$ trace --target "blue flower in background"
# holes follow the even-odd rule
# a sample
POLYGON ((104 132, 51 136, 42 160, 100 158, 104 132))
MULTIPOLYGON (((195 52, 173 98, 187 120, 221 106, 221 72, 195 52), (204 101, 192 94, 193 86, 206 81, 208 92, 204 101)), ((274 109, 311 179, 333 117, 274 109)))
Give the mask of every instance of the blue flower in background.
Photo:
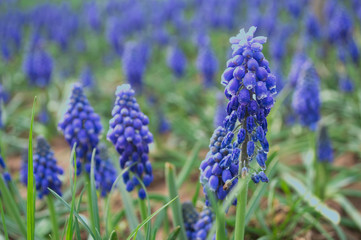
POLYGON ((322 126, 321 126, 318 134, 317 145, 317 153, 318 161, 323 162, 327 162, 332 163, 334 160, 332 145, 331 139, 329 137, 328 132, 326 127, 322 126))
MULTIPOLYGON (((117 177, 117 172, 108 154, 107 149, 105 144, 100 144, 98 148, 94 157, 94 175, 96 187, 99 190, 102 197, 106 197, 111 190, 114 183, 117 177)), ((91 163, 92 153, 88 153, 88 162, 85 166, 86 171, 90 174, 91 167, 91 163)))
POLYGON ((185 55, 181 49, 182 48, 176 47, 178 46, 174 46, 170 48, 167 55, 167 62, 168 66, 172 71, 174 75, 178 78, 182 77, 184 75, 186 68, 187 64, 187 60, 185 55))
POLYGON ((28 170, 28 149, 24 149, 22 152, 21 159, 22 159, 22 163, 20 171, 20 182, 25 186, 27 186, 28 170))
POLYGON ((149 121, 148 117, 141 112, 139 105, 134 97, 135 93, 129 84, 125 84, 117 88, 115 104, 112 113, 112 118, 109 123, 110 127, 107 135, 107 139, 112 142, 120 156, 119 160, 120 166, 122 170, 129 168, 123 175, 123 179, 126 186, 127 191, 131 192, 134 188, 138 187, 138 195, 142 200, 146 197, 145 191, 139 182, 139 180, 143 181, 144 186, 148 187, 153 180, 152 167, 148 157, 149 148, 149 144, 153 142, 153 137, 148 128, 149 121))
POLYGON ((57 161, 54 156, 54 154, 46 140, 42 137, 38 137, 37 141, 37 145, 34 154, 33 158, 34 170, 34 176, 36 188, 38 195, 40 199, 44 196, 48 195, 50 193, 48 189, 49 188, 61 196, 61 189, 62 183, 60 179, 59 180, 59 175, 63 175, 63 170, 57 165, 57 161))
POLYGON ((125 28, 123 24, 119 18, 117 17, 110 17, 107 22, 106 25, 106 38, 108 42, 111 46, 117 55, 118 54, 120 57, 123 53, 125 35, 125 28))
POLYGON ((84 88, 93 88, 95 85, 95 83, 92 71, 91 70, 88 66, 84 68, 81 74, 80 81, 81 79, 81 83, 84 88))
POLYGON ((146 45, 134 42, 128 42, 125 46, 124 52, 122 58, 122 64, 123 70, 125 74, 127 82, 132 85, 133 88, 136 89, 139 94, 143 90, 143 81, 144 73, 146 69, 146 65, 149 55, 149 50, 146 45))
POLYGON ((93 109, 85 95, 84 96, 82 85, 76 82, 73 87, 68 106, 68 108, 63 118, 58 125, 58 129, 63 133, 66 140, 72 149, 76 142, 77 170, 77 174, 80 174, 81 170, 81 165, 82 161, 87 161, 87 154, 92 152, 97 146, 102 132, 102 127, 99 115, 95 113, 93 109))
POLYGON ((196 223, 199 219, 199 214, 191 202, 184 202, 182 205, 182 214, 184 222, 184 225, 186 233, 188 240, 196 239, 194 238, 195 232, 195 225, 196 223))
POLYGON ((101 27, 102 22, 101 21, 101 13, 98 6, 97 5, 96 1, 91 1, 89 2, 84 2, 84 14, 88 24, 94 31, 99 31, 101 27))
POLYGON ((218 61, 217 57, 210 46, 203 46, 199 51, 199 53, 197 59, 197 67, 202 76, 204 85, 207 87, 213 86, 215 77, 218 71, 218 61))
POLYGON ((317 123, 320 118, 320 104, 321 106, 320 97, 320 86, 319 88, 320 81, 319 77, 313 65, 310 60, 307 60, 302 66, 300 70, 299 76, 294 94, 293 93, 292 106, 294 111, 298 117, 301 125, 309 127, 311 130, 315 130, 317 123))
POLYGON ((291 64, 291 69, 288 76, 288 79, 292 87, 296 87, 296 86, 298 82, 300 73, 301 73, 301 69, 304 63, 306 62, 307 58, 305 54, 301 52, 297 52, 293 57, 291 64))
POLYGON ((192 238, 190 238, 188 239, 195 240, 206 240, 209 233, 213 225, 215 219, 215 215, 213 213, 210 208, 204 208, 202 212, 199 214, 199 218, 197 222, 194 225, 194 233, 192 234, 192 238))
POLYGON ((339 87, 340 91, 347 93, 353 92, 354 88, 354 85, 352 81, 349 76, 340 76, 339 79, 339 87))
POLYGON ((44 105, 39 113, 37 117, 38 117, 38 121, 43 124, 45 125, 49 123, 50 117, 50 115, 47 109, 46 105, 44 105))
POLYGON ((306 14, 306 18, 305 25, 307 36, 308 37, 312 40, 312 39, 319 40, 321 36, 321 27, 316 15, 312 12, 311 11, 306 14))
POLYGON ((158 120, 158 133, 163 134, 164 134, 168 132, 171 130, 171 125, 167 118, 166 117, 163 112, 159 112, 158 115, 159 119, 158 120))
POLYGON ((223 122, 224 120, 228 115, 226 109, 226 100, 224 96, 224 94, 219 92, 216 96, 217 100, 217 105, 214 120, 214 127, 216 128, 220 126, 223 126, 223 122))
POLYGON ((32 85, 37 86, 42 88, 47 87, 50 83, 52 75, 53 69, 53 61, 51 56, 42 48, 33 50, 27 53, 23 62, 23 70, 31 86, 32 85))

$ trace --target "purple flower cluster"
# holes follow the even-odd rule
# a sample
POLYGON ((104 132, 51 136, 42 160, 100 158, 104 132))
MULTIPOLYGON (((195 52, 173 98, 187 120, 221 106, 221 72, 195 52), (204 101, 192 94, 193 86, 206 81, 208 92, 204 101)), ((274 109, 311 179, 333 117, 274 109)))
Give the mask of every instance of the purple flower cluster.
MULTIPOLYGON (((115 181, 117 177, 117 173, 115 168, 107 152, 107 148, 104 144, 100 144, 98 148, 94 157, 94 177, 95 179, 96 187, 100 192, 101 196, 104 197, 110 192, 115 181)), ((90 164, 92 156, 92 153, 88 153, 88 163, 85 167, 87 172, 90 172, 91 168, 91 164, 90 164)))
POLYGON ((329 137, 328 132, 326 127, 322 126, 321 127, 318 134, 317 145, 317 153, 318 161, 323 162, 327 162, 332 163, 334 159, 333 154, 332 143, 330 138, 329 137))
POLYGON ((191 240, 206 240, 207 238, 207 236, 211 229, 212 228, 215 217, 215 216, 211 210, 211 209, 206 207, 203 210, 199 215, 199 219, 197 221, 194 225, 194 232, 192 236, 191 240))
POLYGON ((95 113, 93 109, 85 95, 84 96, 82 85, 76 82, 73 87, 67 111, 64 115, 63 119, 58 125, 59 130, 63 133, 66 140, 72 148, 76 142, 77 170, 78 170, 77 174, 80 174, 81 170, 81 160, 87 161, 87 154, 91 153, 93 149, 97 147, 102 130, 102 126, 101 124, 99 115, 95 113))
POLYGON ((186 230, 187 238, 189 240, 203 240, 207 239, 207 236, 212 227, 214 221, 214 217, 215 217, 210 208, 207 207, 203 209, 203 211, 199 213, 197 211, 191 202, 186 202, 182 204, 182 212, 184 224, 186 230))
POLYGON ((49 85, 50 82, 53 69, 53 61, 50 55, 43 49, 37 49, 30 51, 25 58, 23 64, 23 69, 25 74, 28 79, 30 84, 33 85, 43 88, 49 85))
POLYGON ((48 187, 60 195, 61 195, 61 188, 62 184, 58 176, 63 174, 63 170, 58 166, 54 154, 46 140, 42 137, 38 137, 36 149, 33 157, 34 171, 34 175, 38 196, 40 199, 44 196, 48 195, 50 193, 48 187))
POLYGON ((85 88, 93 88, 95 85, 93 74, 90 68, 89 67, 85 67, 82 72, 80 77, 82 85, 85 88))
POLYGON ((320 80, 316 70, 309 59, 302 64, 297 82, 296 88, 293 96, 292 103, 292 107, 298 118, 301 124, 301 125, 309 127, 311 130, 315 130, 318 121, 320 117, 320 107, 321 103, 319 94, 320 90, 319 86, 320 80))
POLYGON ((266 118, 274 104, 273 94, 276 94, 276 77, 271 73, 268 62, 262 53, 263 45, 266 41, 266 37, 254 37, 255 27, 251 27, 247 33, 242 28, 237 36, 230 39, 233 51, 231 59, 227 61, 227 67, 223 74, 221 83, 225 86, 225 94, 228 100, 227 111, 228 116, 224 119, 223 126, 217 128, 213 135, 209 146, 210 150, 206 158, 200 165, 201 175, 200 180, 203 186, 205 194, 207 195, 207 188, 214 193, 219 200, 223 200, 231 189, 237 182, 239 177, 238 171, 240 165, 242 168, 241 172, 243 176, 247 175, 251 170, 254 171, 254 182, 258 179, 264 182, 268 182, 268 178, 265 176, 263 171, 258 173, 249 167, 249 162, 255 159, 262 170, 265 170, 266 166, 267 154, 269 150, 269 145, 266 138, 267 128, 267 122, 266 118))
POLYGON ((340 91, 347 93, 352 92, 353 92, 354 88, 354 86, 353 82, 349 76, 346 76, 344 75, 339 77, 339 87, 340 91))
POLYGON ((209 87, 213 85, 214 81, 214 79, 218 71, 218 61, 217 57, 210 46, 205 46, 200 49, 197 60, 197 65, 198 71, 202 74, 203 82, 206 87, 209 87))
POLYGON ((184 202, 182 205, 182 213, 184 224, 185 229, 188 240, 190 240, 194 239, 195 227, 195 225, 199 218, 199 214, 191 202, 184 202))
POLYGON ((142 200, 146 197, 145 191, 139 182, 140 179, 147 188, 153 180, 152 167, 148 157, 149 147, 148 145, 153 142, 153 137, 148 128, 149 121, 148 117, 141 112, 139 105, 134 97, 135 93, 127 83, 117 88, 115 104, 112 113, 112 118, 110 121, 110 127, 107 135, 107 139, 114 144, 115 147, 120 156, 119 160, 121 169, 128 169, 123 173, 123 178, 127 191, 131 192, 135 187, 139 187, 138 194, 142 200))
POLYGON ((124 52, 122 58, 123 71, 124 71, 127 81, 130 84, 140 93, 143 87, 143 76, 145 71, 148 58, 149 50, 145 47, 147 46, 140 43, 132 42, 128 42, 125 46, 124 52))
POLYGON ((167 63, 169 67, 173 72, 174 75, 178 78, 184 76, 187 64, 187 60, 186 57, 181 48, 175 46, 171 48, 170 48, 168 52, 167 59, 167 63))

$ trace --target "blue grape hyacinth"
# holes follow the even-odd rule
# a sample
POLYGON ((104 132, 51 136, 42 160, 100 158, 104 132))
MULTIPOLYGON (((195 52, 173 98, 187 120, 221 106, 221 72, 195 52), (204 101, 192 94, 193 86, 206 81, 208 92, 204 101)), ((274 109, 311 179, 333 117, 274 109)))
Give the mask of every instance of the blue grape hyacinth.
POLYGON ((215 54, 211 48, 210 46, 205 46, 200 49, 197 60, 197 67, 202 76, 204 85, 208 87, 212 86, 214 83, 214 79, 218 71, 218 60, 215 54))
POLYGON ((143 76, 146 69, 147 58, 148 50, 145 45, 134 42, 127 42, 125 46, 124 52, 122 58, 122 62, 123 70, 125 74, 127 82, 133 86, 139 93, 143 90, 143 76))
POLYGON ((148 158, 149 144, 153 142, 153 137, 148 128, 149 121, 148 117, 141 112, 139 105, 134 97, 135 93, 128 83, 118 87, 116 93, 116 98, 113 110, 112 111, 112 118, 109 123, 110 127, 107 135, 107 139, 112 142, 120 156, 119 160, 121 169, 130 168, 123 174, 123 178, 127 191, 131 192, 134 188, 138 187, 138 195, 143 200, 146 196, 145 191, 139 182, 139 180, 143 181, 144 186, 148 187, 153 180, 152 166, 148 158))
MULTIPOLYGON (((94 159, 95 163, 94 170, 94 175, 96 187, 99 190, 102 197, 106 197, 109 192, 110 192, 115 181, 117 177, 117 172, 108 154, 107 149, 105 144, 100 144, 96 152, 94 159)), ((88 154, 89 160, 89 162, 86 166, 87 173, 88 172, 90 172, 90 165, 92 154, 88 154)))
MULTIPOLYGON (((243 28, 238 35, 229 39, 232 46, 232 56, 227 62, 227 67, 222 76, 221 82, 225 87, 225 95, 229 101, 226 110, 228 116, 224 119, 223 126, 218 127, 213 134, 209 147, 210 149, 205 160, 201 164, 200 168, 201 172, 200 180, 204 188, 204 192, 207 196, 208 190, 214 193, 218 200, 223 200, 238 181, 239 177, 239 167, 243 177, 251 173, 263 182, 269 182, 263 171, 266 169, 267 154, 269 151, 269 144, 266 137, 267 130, 267 120, 266 118, 274 104, 274 99, 273 97, 276 93, 276 77, 271 73, 268 62, 262 53, 263 45, 267 39, 264 37, 253 37, 257 27, 251 27, 247 33, 243 28), (250 168, 249 162, 255 159, 262 171, 250 168)), ((205 203, 209 204, 208 199, 205 203)), ((232 204, 236 204, 235 200, 232 204)))
POLYGON ((102 132, 102 127, 99 115, 95 113, 93 109, 85 95, 84 96, 82 85, 76 82, 73 87, 68 106, 68 108, 63 118, 58 125, 58 129, 63 133, 66 140, 72 148, 76 142, 77 170, 77 174, 80 174, 82 167, 82 161, 87 161, 87 154, 92 152, 97 146, 102 132))
POLYGON ((23 63, 23 69, 25 74, 29 81, 30 85, 38 86, 42 88, 47 87, 50 83, 53 70, 53 61, 51 56, 43 49, 37 49, 29 52, 26 56, 23 63))
POLYGON ((81 75, 80 80, 81 78, 81 82, 84 88, 93 88, 95 84, 93 74, 90 68, 91 67, 85 67, 82 72, 81 75))
POLYGON ((292 104, 293 109, 299 120, 301 125, 309 127, 311 130, 315 130, 318 121, 320 117, 320 107, 321 103, 319 94, 320 90, 319 86, 320 80, 315 68, 310 60, 306 60, 303 64, 300 70, 301 71, 298 79, 295 91, 293 95, 292 104))
POLYGON ((167 63, 169 67, 173 72, 174 75, 178 78, 184 76, 187 64, 187 60, 185 55, 181 49, 179 47, 175 46, 170 49, 169 49, 167 57, 167 63))
POLYGON ((343 75, 339 77, 339 87, 340 91, 347 93, 353 92, 354 88, 354 86, 353 82, 349 76, 347 76, 343 75))
POLYGON ((317 143, 317 153, 318 161, 323 162, 327 162, 332 163, 334 159, 332 145, 331 139, 329 137, 328 132, 326 127, 322 126, 321 126, 318 134, 317 143))
POLYGON ((184 224, 185 229, 188 240, 196 239, 194 237, 196 231, 195 230, 195 225, 199 219, 199 214, 191 202, 184 202, 182 205, 182 213, 184 224))
POLYGON ((211 209, 207 207, 203 209, 203 211, 199 214, 199 218, 198 220, 194 225, 194 232, 192 236, 191 240, 206 240, 209 233, 212 227, 214 222, 215 216, 211 210, 211 209))
POLYGON ((37 141, 37 145, 34 154, 33 158, 34 170, 34 176, 36 187, 37 192, 40 199, 44 196, 48 195, 51 192, 47 189, 49 188, 61 196, 61 189, 62 183, 60 179, 59 180, 59 175, 63 175, 63 170, 57 165, 57 161, 54 156, 54 154, 50 146, 47 142, 43 137, 38 137, 37 141))

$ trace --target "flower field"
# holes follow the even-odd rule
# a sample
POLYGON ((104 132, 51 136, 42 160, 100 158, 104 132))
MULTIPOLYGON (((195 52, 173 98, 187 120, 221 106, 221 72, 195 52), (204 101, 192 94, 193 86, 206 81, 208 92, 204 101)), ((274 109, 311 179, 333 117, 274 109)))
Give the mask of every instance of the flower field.
POLYGON ((361 69, 361 0, 150 0, 32 1, 4 0, 0 5, 0 239, 79 239, 110 240, 120 239, 173 240, 324 239, 361 240, 361 69))

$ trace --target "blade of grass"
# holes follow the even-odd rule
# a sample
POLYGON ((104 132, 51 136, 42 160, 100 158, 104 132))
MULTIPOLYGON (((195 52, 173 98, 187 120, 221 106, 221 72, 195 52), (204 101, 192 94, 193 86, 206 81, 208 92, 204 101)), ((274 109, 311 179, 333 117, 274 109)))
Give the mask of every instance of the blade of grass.
POLYGON ((176 240, 179 235, 181 231, 181 227, 179 226, 175 228, 171 233, 167 239, 170 240, 176 240))
POLYGON ((192 201, 192 202, 195 207, 199 196, 199 195, 201 184, 198 180, 197 183, 197 185, 196 190, 193 196, 192 201))
POLYGON ((53 234, 52 238, 57 239, 59 239, 59 227, 57 219, 57 214, 55 210, 54 203, 51 195, 48 195, 47 198, 47 203, 49 210, 50 217, 52 225, 53 234))
POLYGON ((343 208, 345 211, 350 217, 358 227, 361 231, 361 215, 357 209, 344 197, 340 195, 338 195, 335 199, 343 208))
POLYGON ((140 228, 141 228, 146 224, 155 216, 164 209, 171 204, 177 199, 178 199, 178 196, 176 197, 164 205, 155 212, 149 216, 141 223, 137 226, 135 230, 133 230, 129 237, 126 239, 128 240, 132 239, 138 232, 140 228))
MULTIPOLYGON (((88 233, 90 234, 93 239, 97 239, 91 229, 81 216, 76 212, 74 210, 73 214, 82 224, 85 228, 88 233)), ((72 208, 67 202, 55 192, 53 190, 49 189, 49 190, 56 198, 60 200, 60 201, 69 211, 70 212, 72 208)), ((68 237, 65 239, 73 239, 68 237)), ((68 226, 69 228, 69 223, 68 226)))
POLYGON ((176 186, 177 186, 178 190, 187 178, 191 172, 192 169, 195 163, 197 163, 196 159, 197 159, 201 146, 202 145, 198 142, 193 148, 191 153, 190 155, 186 161, 184 167, 183 166, 177 178, 176 186))
MULTIPOLYGON (((176 180, 175 173, 175 166, 169 163, 165 163, 165 171, 166 183, 168 188, 169 198, 172 199, 178 195, 176 180)), ((178 226, 180 226, 180 237, 181 239, 185 239, 187 238, 184 226, 182 212, 182 207, 179 199, 177 199, 172 205, 173 225, 175 229, 178 226)))
POLYGON ((110 235, 109 240, 117 240, 118 238, 116 233, 115 230, 113 230, 110 235))
MULTIPOLYGON (((95 233, 100 232, 100 225, 99 214, 97 197, 96 190, 94 174, 95 167, 94 163, 95 164, 94 158, 95 158, 96 149, 93 149, 93 151, 91 161, 90 181, 90 188, 88 188, 88 192, 90 189, 90 196, 89 194, 90 199, 87 200, 90 201, 91 210, 90 208, 92 215, 91 213, 92 218, 91 222, 93 223, 93 230, 95 233)), ((98 236, 99 238, 101 237, 99 236, 98 236)))
POLYGON ((291 186, 303 199, 306 202, 325 218, 334 223, 337 224, 340 222, 340 216, 338 212, 330 208, 326 205, 310 191, 307 189, 305 185, 297 179, 287 173, 282 173, 281 176, 287 184, 291 186))
MULTIPOLYGON (((80 205, 82 201, 83 195, 85 191, 86 188, 84 187, 81 192, 79 196, 79 198, 77 206, 75 210, 78 213, 80 210, 80 205)), ((77 238, 77 239, 81 239, 79 224, 79 222, 77 218, 75 222, 74 222, 77 238)))
POLYGON ((8 233, 7 234, 7 229, 5 219, 3 207, 1 199, 0 201, 0 205, 1 217, 4 231, 5 239, 8 240, 9 240, 8 233))
POLYGON ((1 196, 3 200, 6 207, 6 209, 11 215, 14 219, 18 226, 20 231, 23 235, 25 238, 27 235, 27 233, 26 226, 21 217, 20 212, 17 206, 15 201, 12 196, 8 188, 7 187, 5 182, 2 176, 0 176, 0 186, 1 196))
POLYGON ((77 181, 77 174, 76 155, 76 150, 75 152, 76 147, 76 143, 75 143, 72 150, 70 160, 70 166, 74 166, 73 167, 69 169, 73 169, 73 172, 70 173, 70 178, 72 189, 72 198, 70 212, 69 217, 68 224, 66 228, 67 229, 66 234, 66 239, 72 239, 73 235, 73 216, 75 204, 76 185, 77 181))
POLYGON ((29 135, 28 152, 28 169, 27 190, 27 238, 28 240, 32 240, 34 239, 35 227, 35 202, 36 192, 34 182, 33 165, 32 140, 33 136, 32 131, 33 133, 33 127, 35 107, 36 102, 37 98, 35 97, 34 99, 31 118, 29 135))

